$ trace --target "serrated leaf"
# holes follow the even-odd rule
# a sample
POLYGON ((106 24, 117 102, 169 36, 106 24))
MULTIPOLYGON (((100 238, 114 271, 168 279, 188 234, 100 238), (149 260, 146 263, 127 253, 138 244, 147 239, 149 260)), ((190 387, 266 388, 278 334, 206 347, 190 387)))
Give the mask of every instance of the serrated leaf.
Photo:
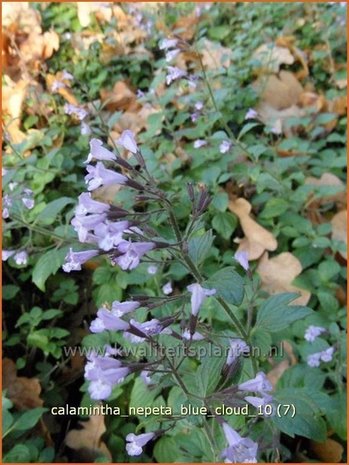
POLYGON ((293 322, 306 317, 313 313, 313 310, 304 306, 289 305, 289 303, 297 298, 299 294, 291 293, 282 293, 268 298, 260 307, 257 314, 256 327, 265 329, 271 332, 277 332, 288 327, 293 322))
POLYGON ((200 236, 191 238, 188 243, 188 252, 190 257, 196 265, 200 265, 205 259, 212 245, 214 238, 211 229, 200 236))
POLYGON ((64 262, 65 257, 69 248, 66 247, 58 250, 53 250, 49 251, 42 255, 36 263, 33 270, 32 276, 32 280, 41 291, 45 291, 45 285, 46 281, 50 275, 55 274, 64 262))

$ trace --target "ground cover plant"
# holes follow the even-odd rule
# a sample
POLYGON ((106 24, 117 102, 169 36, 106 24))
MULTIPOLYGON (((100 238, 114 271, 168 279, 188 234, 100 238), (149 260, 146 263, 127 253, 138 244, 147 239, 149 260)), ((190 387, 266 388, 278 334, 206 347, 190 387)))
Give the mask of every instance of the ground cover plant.
POLYGON ((52 3, 3 3, 3 75, 4 143, 2 163, 3 271, 3 459, 4 463, 99 462, 265 462, 346 462, 346 195, 346 5, 342 3, 52 3))

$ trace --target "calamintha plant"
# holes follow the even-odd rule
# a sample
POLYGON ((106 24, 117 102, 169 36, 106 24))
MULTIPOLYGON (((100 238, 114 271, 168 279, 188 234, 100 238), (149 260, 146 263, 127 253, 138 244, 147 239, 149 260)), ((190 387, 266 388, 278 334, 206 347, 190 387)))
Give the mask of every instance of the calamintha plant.
MULTIPOLYGON (((201 413, 197 416, 181 416, 179 412, 164 409, 156 424, 145 425, 146 433, 126 435, 128 455, 140 455, 147 443, 172 432, 183 419, 202 430, 209 442, 208 458, 213 461, 224 459, 230 462, 255 462, 260 453, 278 449, 276 426, 271 419, 294 415, 294 405, 283 405, 271 396, 272 386, 260 364, 267 354, 256 356, 252 338, 257 326, 277 324, 280 328, 313 312, 307 307, 287 305, 298 295, 283 294, 272 297, 263 303, 255 320, 255 308, 243 315, 238 309, 245 296, 244 286, 249 293, 256 284, 251 277, 247 252, 238 252, 232 261, 246 277, 241 276, 231 265, 211 275, 199 268, 212 244, 212 232, 205 229, 205 211, 211 200, 205 186, 186 185, 191 213, 185 224, 179 222, 174 211, 175 197, 160 189, 156 180, 149 174, 142 152, 130 130, 124 130, 115 147, 117 154, 105 148, 99 139, 91 139, 85 178, 88 192, 81 193, 72 223, 81 243, 86 244, 86 248, 79 250, 70 249, 62 268, 67 272, 81 270, 81 264, 102 255, 107 255, 111 266, 117 266, 124 270, 133 270, 143 261, 149 263, 148 272, 156 274, 158 267, 165 267, 173 260, 188 270, 192 280, 186 284, 184 292, 173 291, 171 281, 163 286, 161 295, 132 295, 124 302, 114 301, 100 308, 90 326, 91 333, 106 335, 107 344, 90 349, 85 371, 90 397, 95 400, 105 400, 111 396, 114 387, 132 375, 139 376, 150 389, 178 387, 181 397, 181 407, 187 405, 185 412, 201 413), (94 195, 98 187, 115 185, 135 191, 133 208, 129 209, 95 200, 94 195), (230 426, 221 412, 228 407, 235 412, 244 406, 247 412, 238 431, 230 426), (259 452, 255 430, 260 421, 269 422, 272 433, 269 440, 264 440, 259 452), (227 315, 226 324, 217 324, 202 307, 210 299, 211 311, 227 315), (172 226, 172 237, 162 237, 157 227, 159 214, 172 226), (221 425, 224 439, 218 440, 213 432, 221 425), (118 147, 133 156, 127 159, 121 157, 118 147)), ((334 348, 330 349, 316 357, 324 362, 332 360, 334 348)), ((315 338, 325 329, 310 327, 307 337, 315 338)), ((309 364, 315 363, 314 354, 309 364)))

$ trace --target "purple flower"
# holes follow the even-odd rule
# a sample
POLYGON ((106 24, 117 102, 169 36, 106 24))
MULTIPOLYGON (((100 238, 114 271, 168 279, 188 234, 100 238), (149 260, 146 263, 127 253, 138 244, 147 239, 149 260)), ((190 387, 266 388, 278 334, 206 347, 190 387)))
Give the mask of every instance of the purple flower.
POLYGON ((105 168, 102 162, 97 162, 96 166, 89 165, 88 164, 86 168, 89 173, 85 176, 85 180, 88 185, 88 190, 90 191, 96 189, 101 186, 104 186, 114 184, 120 184, 122 185, 126 183, 128 179, 127 177, 119 173, 110 170, 105 168))
POLYGON ((71 223, 75 231, 77 232, 80 242, 87 242, 89 238, 89 231, 95 228, 103 222, 106 218, 106 214, 102 214, 82 215, 77 215, 72 219, 71 223))
POLYGON ((186 72, 177 67, 167 66, 168 73, 166 77, 166 84, 169 85, 174 81, 181 78, 186 76, 186 72))
POLYGON ((198 332, 195 332, 192 336, 188 329, 185 329, 182 334, 182 338, 188 340, 203 340, 204 338, 205 337, 198 332))
POLYGON ((222 457, 226 462, 235 463, 257 463, 256 457, 258 448, 258 444, 254 442, 248 438, 242 438, 234 429, 224 422, 223 425, 223 431, 226 439, 228 443, 228 447, 222 451, 222 457))
POLYGON ((234 255, 234 258, 247 272, 249 268, 248 253, 247 251, 237 251, 234 255))
POLYGON ((323 327, 310 325, 306 330, 305 333, 304 338, 309 342, 314 342, 314 341, 318 336, 324 332, 326 332, 326 329, 324 328, 323 327))
POLYGON ((140 303, 136 301, 127 301, 123 302, 115 301, 112 304, 112 308, 111 312, 116 316, 120 317, 127 313, 131 312, 137 309, 140 305, 140 303))
POLYGON ((307 365, 310 367, 319 367, 320 365, 320 361, 321 351, 320 353, 316 353, 312 354, 307 357, 307 365))
POLYGON ((240 339, 234 339, 230 341, 230 345, 227 357, 226 363, 229 367, 240 355, 243 355, 247 353, 249 353, 250 349, 246 342, 240 339))
POLYGON ((151 373, 149 371, 145 370, 142 370, 140 374, 140 378, 143 380, 146 385, 148 385, 152 383, 152 380, 150 376, 151 373))
POLYGON ((195 149, 196 148, 200 148, 207 145, 207 141, 206 141, 202 139, 199 139, 195 140, 193 145, 195 149))
POLYGON ((258 114, 254 109, 250 108, 247 112, 245 116, 245 120, 250 119, 256 119, 258 115, 258 114))
POLYGON ((146 433, 138 435, 132 434, 134 433, 129 433, 126 437, 127 442, 126 447, 127 452, 129 456, 139 456, 143 451, 142 447, 143 448, 148 442, 154 438, 155 434, 155 433, 150 432, 152 433, 146 433))
POLYGON ((329 347, 329 348, 321 352, 320 359, 324 362, 328 362, 332 361, 334 350, 334 348, 333 347, 329 347))
POLYGON ((265 416, 271 416, 275 414, 275 410, 273 405, 272 405, 273 399, 273 397, 265 393, 262 397, 248 396, 247 395, 244 399, 249 403, 256 408, 261 409, 264 415, 264 407, 267 405, 272 406, 272 410, 272 412, 265 416))
POLYGON ((2 214, 2 218, 5 219, 9 218, 9 211, 7 207, 3 208, 2 214))
POLYGON ((196 122, 198 119, 200 115, 200 112, 196 112, 198 111, 194 112, 191 115, 191 120, 192 122, 196 122))
POLYGON ((121 221, 104 224, 100 224, 95 227, 94 230, 98 243, 99 247, 103 250, 108 251, 117 246, 123 241, 123 232, 127 229, 129 225, 128 221, 121 221))
POLYGON ((154 265, 149 265, 151 266, 148 266, 147 270, 148 274, 153 275, 155 275, 157 273, 158 267, 154 265))
POLYGON ((75 115, 81 122, 88 114, 88 112, 84 109, 75 105, 67 103, 64 106, 64 112, 69 115, 75 115))
POLYGON ((139 265, 141 257, 155 247, 155 244, 151 242, 139 242, 133 243, 130 241, 122 241, 117 247, 118 250, 122 255, 116 258, 115 257, 115 262, 119 265, 122 270, 131 270, 135 268, 139 265))
POLYGON ((2 253, 2 261, 7 261, 8 259, 9 258, 14 255, 16 251, 14 250, 4 250, 3 248, 2 253))
POLYGON ((180 49, 176 49, 168 51, 167 50, 166 56, 165 58, 166 62, 170 62, 180 53, 180 49))
POLYGON ((327 362, 325 363, 332 361, 333 356, 334 352, 334 348, 333 347, 329 347, 329 348, 323 351, 309 355, 307 358, 307 362, 308 366, 312 367, 316 367, 320 366, 320 362, 327 362))
POLYGON ((29 198, 24 197, 23 199, 22 197, 22 203, 24 204, 26 208, 31 209, 34 207, 34 199, 30 198, 29 198))
MULTIPOLYGON (((130 322, 130 326, 136 327, 135 328, 146 336, 150 336, 159 334, 163 332, 167 333, 166 328, 165 329, 159 320, 155 319, 141 323, 138 322, 131 318, 130 322)), ((138 336, 142 339, 141 335, 138 336)))
POLYGON ((86 122, 82 121, 80 127, 80 133, 81 135, 85 135, 87 136, 91 134, 92 132, 90 127, 86 122))
POLYGON ((69 252, 65 258, 65 262, 63 266, 62 267, 64 271, 68 273, 72 271, 81 270, 81 265, 92 258, 98 255, 98 250, 91 250, 79 252, 74 252, 71 247, 69 251, 69 252))
POLYGON ((93 353, 88 355, 88 361, 85 367, 85 377, 90 383, 88 389, 88 391, 92 399, 97 400, 102 400, 106 399, 111 395, 113 387, 123 381, 130 371, 127 367, 123 367, 120 361, 112 358, 108 354, 103 357, 93 353))
POLYGON ((116 156, 110 151, 107 149, 103 147, 103 143, 100 139, 92 138, 89 144, 90 146, 90 152, 87 159, 84 163, 89 163, 92 159, 103 160, 116 160, 116 156))
POLYGON ((238 385, 238 389, 242 391, 250 391, 264 393, 272 390, 273 388, 271 384, 266 376, 263 372, 259 372, 254 378, 238 385))
POLYGON ((222 154, 226 153, 230 150, 231 146, 232 145, 230 141, 226 140, 223 140, 219 147, 220 154, 221 152, 222 154))
POLYGON ((99 201, 93 200, 90 193, 81 193, 78 198, 79 202, 76 210, 76 214, 81 215, 85 215, 89 213, 92 214, 98 214, 107 212, 110 208, 110 205, 104 203, 99 201))
POLYGON ((172 293, 173 291, 172 285, 170 280, 169 282, 166 283, 162 288, 163 293, 166 295, 168 295, 172 293))
POLYGON ((196 283, 187 286, 187 290, 192 294, 191 299, 191 311, 192 315, 196 316, 197 315, 202 304, 206 297, 214 295, 216 293, 216 289, 207 289, 203 288, 200 284, 196 283))
POLYGON ((124 130, 121 135, 117 142, 120 145, 127 150, 128 150, 134 154, 138 153, 138 148, 137 144, 135 140, 135 137, 133 132, 129 130, 124 130))
POLYGON ((129 328, 129 324, 122 320, 111 311, 105 308, 100 308, 97 313, 97 318, 92 321, 90 327, 90 331, 94 333, 100 333, 106 330, 115 331, 125 330, 129 328))
POLYGON ((177 43, 178 45, 178 40, 176 39, 170 39, 164 38, 166 39, 162 39, 159 43, 159 47, 161 50, 165 50, 176 47, 177 43))
POLYGON ((62 79, 69 80, 74 80, 74 76, 65 70, 63 70, 62 75, 62 79))
POLYGON ((197 101, 199 102, 196 102, 194 106, 197 111, 201 111, 203 109, 204 105, 202 101, 197 101))
POLYGON ((28 257, 28 255, 26 251, 19 251, 21 252, 17 252, 14 256, 15 263, 20 266, 23 265, 27 265, 28 257))
POLYGON ((58 80, 54 80, 52 83, 51 87, 51 91, 53 92, 57 92, 58 90, 66 87, 65 84, 58 80))

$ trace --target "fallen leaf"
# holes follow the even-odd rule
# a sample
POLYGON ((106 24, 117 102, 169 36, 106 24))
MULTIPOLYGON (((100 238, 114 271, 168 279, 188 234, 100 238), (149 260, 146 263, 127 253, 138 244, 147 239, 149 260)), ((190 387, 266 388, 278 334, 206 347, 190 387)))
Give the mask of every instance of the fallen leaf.
POLYGON ((327 463, 337 463, 341 462, 343 455, 344 449, 342 445, 336 441, 328 437, 325 442, 319 443, 311 440, 311 448, 312 450, 322 462, 327 463))
POLYGON ((90 25, 91 19, 91 14, 95 13, 97 18, 101 21, 110 22, 112 15, 112 11, 109 5, 110 2, 76 2, 78 18, 81 26, 86 27, 90 25))
POLYGON ((236 214, 240 220, 240 224, 245 236, 239 243, 238 251, 247 251, 248 253, 249 260, 256 260, 262 255, 265 250, 274 251, 277 247, 277 242, 274 236, 267 230, 258 224, 250 215, 252 207, 248 201, 242 198, 230 199, 229 206, 229 210, 236 214))
POLYGON ((114 85, 113 90, 101 89, 100 93, 101 101, 105 104, 104 107, 110 111, 126 110, 129 111, 137 111, 140 107, 136 95, 129 87, 124 81, 117 81, 114 85))
POLYGON ((207 39, 205 39, 202 43, 203 46, 201 51, 203 66, 204 64, 205 68, 210 70, 219 68, 222 66, 227 68, 231 64, 233 56, 232 50, 228 48, 223 46, 217 42, 213 42, 207 39))
POLYGON ((288 71, 281 71, 278 75, 260 76, 253 84, 253 86, 260 96, 263 103, 265 103, 277 110, 280 110, 288 108, 293 105, 297 105, 300 97, 304 89, 294 74, 288 71))
POLYGON ((286 292, 292 292, 301 293, 300 297, 291 302, 291 305, 306 305, 310 299, 311 293, 292 284, 294 280, 302 271, 302 266, 299 260, 292 254, 287 251, 269 259, 267 252, 261 258, 257 267, 257 271, 261 279, 261 288, 272 295, 274 294, 286 292))
MULTIPOLYGON (((346 245, 347 243, 347 210, 342 210, 334 215, 331 221, 332 229, 332 239, 334 240, 343 241, 346 245)), ((340 255, 345 259, 347 259, 347 252, 340 252, 340 255)))
POLYGON ((324 203, 333 202, 337 202, 339 207, 345 204, 346 200, 345 185, 342 180, 335 175, 331 173, 323 173, 320 178, 308 177, 304 180, 306 185, 311 185, 319 187, 333 187, 338 188, 338 192, 334 194, 318 196, 314 200, 309 206, 315 208, 324 203))
POLYGON ((260 63, 260 66, 257 66, 257 69, 262 68, 263 72, 273 72, 277 73, 283 64, 292 65, 295 61, 293 56, 287 47, 285 47, 273 44, 263 44, 254 51, 252 58, 260 63))
POLYGON ((106 429, 103 415, 94 415, 89 418, 89 421, 79 422, 79 425, 83 428, 69 431, 65 439, 65 444, 72 449, 77 450, 82 450, 89 453, 91 457, 95 457, 101 454, 106 455, 110 460, 112 457, 107 447, 100 437, 105 433, 106 429))
POLYGON ((40 397, 41 387, 39 380, 37 378, 17 377, 17 369, 15 364, 11 359, 5 358, 2 365, 3 379, 3 389, 7 390, 7 396, 19 410, 32 409, 36 407, 40 407, 43 405, 43 401, 40 397))
POLYGON ((187 41, 193 38, 196 31, 196 26, 200 18, 194 12, 186 16, 180 17, 174 24, 172 28, 176 35, 182 39, 187 41))

